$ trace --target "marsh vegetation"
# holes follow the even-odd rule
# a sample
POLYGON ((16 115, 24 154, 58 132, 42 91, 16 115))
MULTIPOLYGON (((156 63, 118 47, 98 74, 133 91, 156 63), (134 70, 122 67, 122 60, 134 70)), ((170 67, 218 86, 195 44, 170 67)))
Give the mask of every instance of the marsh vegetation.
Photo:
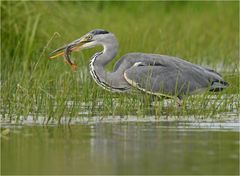
POLYGON ((1 119, 17 119, 24 117, 32 116, 36 119, 40 116, 46 117, 46 123, 51 119, 59 120, 63 117, 69 118, 99 116, 103 117, 112 116, 133 116, 144 117, 150 115, 158 117, 164 116, 197 116, 214 118, 224 116, 228 113, 237 115, 239 103, 239 79, 238 66, 239 62, 238 17, 238 7, 237 2, 207 2, 199 3, 187 2, 183 3, 177 2, 172 3, 166 2, 70 2, 1 2, 1 119), (149 96, 141 92, 136 92, 129 94, 110 93, 97 86, 92 80, 88 71, 89 58, 97 51, 101 50, 101 47, 72 54, 78 66, 77 72, 72 72, 68 66, 63 63, 63 59, 48 60, 48 55, 52 50, 77 38, 94 28, 103 28, 115 33, 120 45, 119 52, 117 56, 107 69, 111 70, 116 60, 125 53, 137 51, 141 52, 165 54, 179 57, 194 63, 209 67, 219 71, 230 85, 226 90, 220 93, 207 93, 197 96, 191 96, 185 99, 183 107, 176 110, 175 103, 171 101, 166 107, 166 102, 156 99, 154 107, 150 108, 148 100, 149 96))

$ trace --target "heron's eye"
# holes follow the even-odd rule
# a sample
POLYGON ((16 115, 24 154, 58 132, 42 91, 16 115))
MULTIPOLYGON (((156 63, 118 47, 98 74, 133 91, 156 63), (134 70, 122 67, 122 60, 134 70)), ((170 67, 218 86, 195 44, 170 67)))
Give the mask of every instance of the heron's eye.
POLYGON ((87 40, 91 40, 93 36, 92 35, 88 35, 86 38, 87 40))

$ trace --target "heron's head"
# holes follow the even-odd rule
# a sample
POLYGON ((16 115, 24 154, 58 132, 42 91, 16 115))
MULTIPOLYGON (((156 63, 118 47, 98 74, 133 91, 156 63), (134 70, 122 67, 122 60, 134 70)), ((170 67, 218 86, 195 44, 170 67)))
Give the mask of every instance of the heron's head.
POLYGON ((78 39, 68 44, 53 51, 50 55, 53 55, 49 57, 51 58, 55 58, 55 57, 64 55, 64 50, 69 47, 71 52, 81 50, 79 49, 89 48, 93 47, 97 45, 105 44, 110 41, 110 40, 114 35, 111 33, 105 30, 100 29, 96 29, 89 32, 78 39))

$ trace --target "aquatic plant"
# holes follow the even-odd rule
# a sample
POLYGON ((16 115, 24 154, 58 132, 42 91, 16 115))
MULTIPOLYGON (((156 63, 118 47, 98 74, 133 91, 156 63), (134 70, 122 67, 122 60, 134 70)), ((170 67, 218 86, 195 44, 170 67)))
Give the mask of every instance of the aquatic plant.
MULTIPOLYGON (((239 75, 238 71, 239 47, 238 13, 239 9, 237 2, 206 2, 202 3, 196 2, 183 3, 155 2, 28 2, 21 1, 17 2, 7 2, 1 2, 1 119, 17 119, 31 115, 36 119, 40 116, 46 116, 46 123, 53 119, 60 121, 62 117, 70 117, 69 121, 74 117, 109 116, 125 116, 134 115, 140 118, 153 114, 157 118, 164 116, 196 116, 201 115, 207 118, 214 118, 223 116, 227 113, 237 114, 239 106, 239 75), (156 98, 151 106, 149 99, 152 97, 141 92, 135 92, 128 94, 111 93, 101 89, 91 79, 87 70, 89 59, 93 53, 102 48, 96 48, 91 50, 72 54, 79 67, 76 72, 72 72, 67 65, 63 64, 62 59, 52 61, 48 60, 48 53, 63 43, 67 43, 94 28, 103 28, 114 32, 119 40, 120 50, 116 58, 117 59, 122 55, 129 52, 138 51, 149 53, 157 53, 178 56, 194 63, 210 67, 221 72, 230 85, 227 90, 217 94, 207 93, 186 98, 183 108, 177 109, 174 101, 160 101, 156 98)), ((116 59, 106 68, 111 69, 116 59)))

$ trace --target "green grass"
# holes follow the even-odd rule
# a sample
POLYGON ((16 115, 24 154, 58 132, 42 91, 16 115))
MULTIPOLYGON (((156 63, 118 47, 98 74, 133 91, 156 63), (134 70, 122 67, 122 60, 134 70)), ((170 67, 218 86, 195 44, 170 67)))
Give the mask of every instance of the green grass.
POLYGON ((12 2, 2 1, 1 6, 1 110, 2 118, 13 118, 32 115, 36 118, 43 116, 48 118, 61 119, 61 117, 102 116, 120 115, 124 116, 135 115, 142 117, 149 115, 156 115, 156 117, 177 115, 214 117, 224 112, 237 112, 239 105, 239 69, 239 21, 238 17, 239 7, 237 2, 22 2, 12 2), (149 96, 142 93, 125 94, 111 93, 101 89, 92 80, 87 69, 90 57, 101 48, 90 49, 73 54, 79 69, 74 74, 67 65, 63 63, 63 59, 48 60, 48 54, 56 48, 80 37, 89 31, 96 28, 100 28, 108 30, 114 33, 118 39, 120 48, 117 56, 106 69, 111 70, 117 59, 124 54, 130 52, 137 52, 156 53, 177 56, 194 63, 210 67, 219 70, 219 65, 223 66, 220 71, 231 86, 216 96, 212 104, 208 105, 210 93, 195 97, 189 97, 184 100, 187 107, 176 109, 174 103, 167 108, 163 106, 163 102, 158 103, 155 108, 150 108, 147 100, 149 96), (221 99, 224 94, 225 98, 221 99))

